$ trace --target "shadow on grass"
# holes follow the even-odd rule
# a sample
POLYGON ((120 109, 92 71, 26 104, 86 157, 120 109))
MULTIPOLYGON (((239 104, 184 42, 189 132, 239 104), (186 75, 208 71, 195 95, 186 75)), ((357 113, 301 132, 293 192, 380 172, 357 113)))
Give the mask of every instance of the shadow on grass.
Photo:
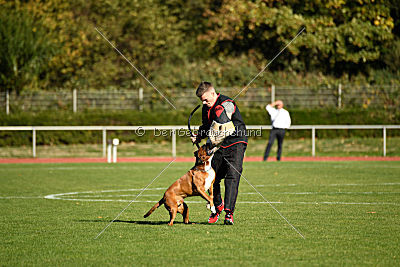
MULTIPOLYGON (((168 221, 144 221, 124 220, 115 220, 114 223, 126 223, 142 225, 167 225, 168 221)), ((112 222, 112 220, 103 220, 100 219, 96 220, 77 220, 77 222, 95 223, 99 223, 112 222)), ((189 225, 211 225, 207 222, 189 222, 188 226, 189 225)), ((180 221, 174 221, 174 225, 177 224, 185 225, 184 224, 184 223, 180 221)))
MULTIPOLYGON (((169 222, 167 221, 131 221, 117 220, 113 222, 128 223, 138 224, 147 225, 165 225, 169 222)), ((192 221, 187 224, 188 225, 210 225, 206 222, 192 222, 192 221)), ((178 224, 185 225, 183 222, 179 221, 174 221, 174 225, 178 224)))

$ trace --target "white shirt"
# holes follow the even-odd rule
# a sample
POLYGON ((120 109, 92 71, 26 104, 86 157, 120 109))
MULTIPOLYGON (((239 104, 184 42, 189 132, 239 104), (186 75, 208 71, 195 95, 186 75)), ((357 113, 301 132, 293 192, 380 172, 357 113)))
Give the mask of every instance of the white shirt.
POLYGON ((275 128, 279 128, 286 129, 290 127, 291 123, 291 119, 288 111, 283 108, 279 109, 277 109, 268 104, 266 107, 266 109, 270 115, 271 116, 272 126, 275 128))

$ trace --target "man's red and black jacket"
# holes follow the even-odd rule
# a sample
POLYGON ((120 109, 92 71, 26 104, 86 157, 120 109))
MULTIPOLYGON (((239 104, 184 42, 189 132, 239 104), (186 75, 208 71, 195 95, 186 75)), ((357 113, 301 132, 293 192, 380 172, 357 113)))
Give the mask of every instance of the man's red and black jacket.
POLYGON ((221 145, 222 148, 226 148, 239 143, 243 143, 247 144, 248 141, 247 136, 246 127, 240 112, 235 103, 232 99, 224 95, 218 94, 218 98, 212 107, 210 108, 203 104, 202 111, 202 124, 199 129, 197 139, 199 141, 204 138, 208 137, 207 135, 213 121, 223 124, 232 121, 235 127, 235 132, 224 140, 221 145), (230 120, 225 109, 226 104, 223 104, 229 100, 233 105, 233 112, 230 120))

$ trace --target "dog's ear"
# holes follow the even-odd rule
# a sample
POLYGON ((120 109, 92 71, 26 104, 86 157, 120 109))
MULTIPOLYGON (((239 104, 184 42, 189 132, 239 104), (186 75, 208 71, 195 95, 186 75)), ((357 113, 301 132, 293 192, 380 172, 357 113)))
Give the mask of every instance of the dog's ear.
POLYGON ((195 157, 198 158, 198 151, 195 151, 194 154, 195 157))

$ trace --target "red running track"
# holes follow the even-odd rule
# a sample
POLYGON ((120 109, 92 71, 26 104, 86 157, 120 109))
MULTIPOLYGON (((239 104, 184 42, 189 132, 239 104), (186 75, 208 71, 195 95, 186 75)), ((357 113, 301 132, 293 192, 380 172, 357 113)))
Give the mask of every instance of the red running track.
MULTIPOLYGON (((107 159, 103 158, 0 158, 0 163, 43 163, 105 163, 107 159)), ((311 161, 400 161, 400 157, 381 157, 375 156, 377 157, 286 157, 282 158, 282 161, 292 162, 311 161)), ((118 158, 118 162, 170 162, 174 159, 171 157, 137 157, 133 158, 118 158)), ((178 162, 194 162, 194 158, 190 157, 177 157, 175 161, 178 162)), ((245 157, 245 162, 251 162, 262 161, 262 157, 245 157)), ((277 161, 271 158, 267 161, 277 161)))

